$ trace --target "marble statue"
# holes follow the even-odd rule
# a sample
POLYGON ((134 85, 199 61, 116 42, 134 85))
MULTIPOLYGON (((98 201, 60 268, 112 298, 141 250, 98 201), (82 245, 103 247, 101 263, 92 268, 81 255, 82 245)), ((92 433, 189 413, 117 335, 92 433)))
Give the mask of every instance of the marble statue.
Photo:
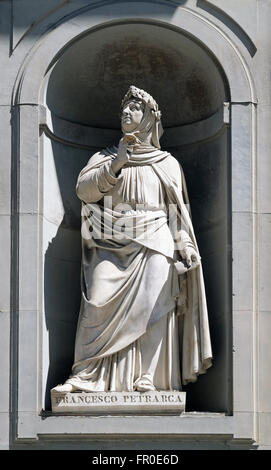
POLYGON ((211 366, 212 357, 204 283, 200 258, 189 211, 189 204, 183 172, 177 160, 169 153, 160 149, 160 138, 163 131, 160 112, 154 99, 145 91, 131 86, 123 99, 121 107, 121 124, 123 135, 117 147, 107 148, 93 155, 79 175, 76 190, 82 204, 82 276, 81 281, 82 299, 76 336, 74 363, 70 376, 65 383, 54 388, 54 392, 140 391, 181 390, 183 385, 194 381, 211 366), (169 215, 170 207, 174 216, 169 215))

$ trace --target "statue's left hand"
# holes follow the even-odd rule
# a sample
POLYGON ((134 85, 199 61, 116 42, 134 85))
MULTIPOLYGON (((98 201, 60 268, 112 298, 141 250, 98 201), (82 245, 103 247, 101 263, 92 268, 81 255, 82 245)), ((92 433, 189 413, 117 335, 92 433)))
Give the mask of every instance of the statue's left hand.
POLYGON ((187 263, 188 267, 191 267, 192 263, 200 264, 200 259, 201 259, 198 253, 194 248, 190 247, 187 247, 183 249, 181 254, 183 259, 187 263))

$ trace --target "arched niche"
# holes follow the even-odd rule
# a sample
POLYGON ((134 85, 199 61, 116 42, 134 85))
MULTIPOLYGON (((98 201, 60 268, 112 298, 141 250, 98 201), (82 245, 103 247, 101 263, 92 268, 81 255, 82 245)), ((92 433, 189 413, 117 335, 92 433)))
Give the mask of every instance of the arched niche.
POLYGON ((48 118, 44 127, 44 166, 44 297, 45 329, 43 378, 46 409, 50 407, 49 394, 50 388, 66 379, 72 364, 75 331, 80 301, 80 203, 75 194, 75 184, 79 172, 93 153, 106 146, 118 142, 120 137, 119 106, 124 94, 132 83, 153 95, 159 104, 162 113, 165 132, 161 142, 162 147, 170 151, 183 166, 187 182, 194 225, 203 263, 214 357, 214 364, 206 376, 201 376, 196 384, 187 386, 187 411, 231 412, 231 271, 231 224, 229 128, 225 120, 225 102, 230 100, 228 85, 223 72, 213 55, 202 44, 183 32, 157 24, 140 21, 127 21, 91 31, 69 44, 52 64, 47 73, 43 88, 48 118))

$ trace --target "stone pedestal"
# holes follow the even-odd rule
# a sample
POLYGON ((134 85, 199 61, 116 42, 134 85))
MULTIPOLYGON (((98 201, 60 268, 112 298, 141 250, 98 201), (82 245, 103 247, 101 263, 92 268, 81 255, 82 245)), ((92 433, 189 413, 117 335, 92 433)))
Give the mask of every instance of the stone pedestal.
POLYGON ((185 411, 186 392, 170 391, 132 392, 84 392, 60 393, 52 391, 51 393, 52 409, 53 413, 70 414, 115 413, 121 414, 124 413, 154 413, 179 414, 185 411))

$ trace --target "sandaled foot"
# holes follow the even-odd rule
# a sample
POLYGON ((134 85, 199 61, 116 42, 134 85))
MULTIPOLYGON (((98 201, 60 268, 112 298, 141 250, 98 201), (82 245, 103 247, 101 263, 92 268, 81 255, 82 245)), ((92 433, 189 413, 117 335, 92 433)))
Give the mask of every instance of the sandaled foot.
POLYGON ((51 391, 59 393, 69 393, 75 390, 76 389, 72 384, 66 383, 65 384, 54 387, 51 391))
POLYGON ((139 379, 135 382, 134 387, 135 391, 145 392, 146 391, 155 391, 156 389, 152 382, 147 379, 142 379, 144 378, 140 379, 139 379))

